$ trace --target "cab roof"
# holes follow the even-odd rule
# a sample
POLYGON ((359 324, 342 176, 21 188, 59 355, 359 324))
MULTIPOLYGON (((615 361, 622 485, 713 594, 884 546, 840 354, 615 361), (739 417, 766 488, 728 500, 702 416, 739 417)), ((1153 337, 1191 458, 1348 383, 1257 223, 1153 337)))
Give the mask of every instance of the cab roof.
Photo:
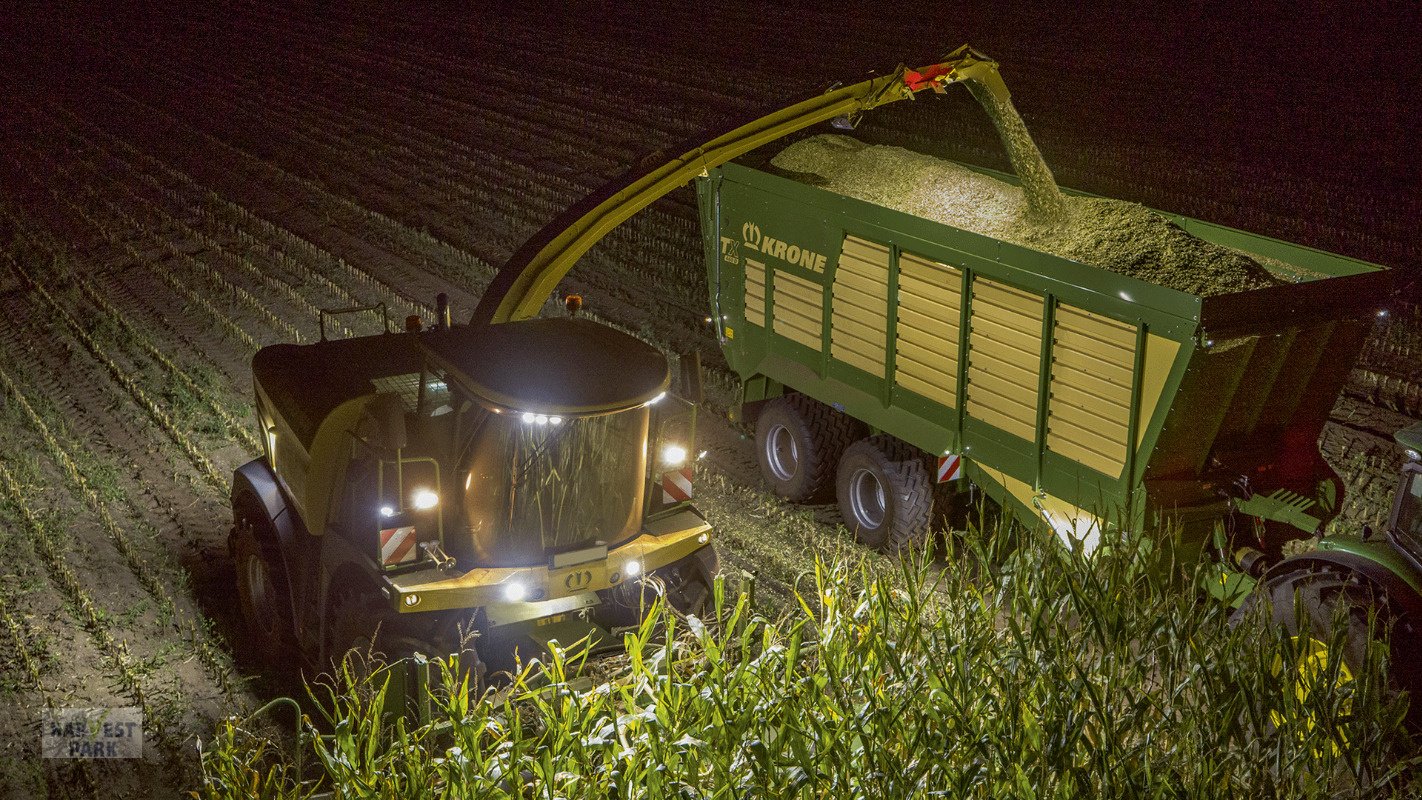
POLYGON ((640 405, 666 391, 671 379, 666 357, 653 346, 609 326, 579 318, 550 318, 510 322, 475 328, 460 328, 420 335, 420 345, 432 365, 443 370, 449 382, 493 405, 518 411, 569 415, 606 413, 640 405))
POLYGON ((493 406, 536 413, 570 415, 608 413, 645 403, 666 390, 670 381, 669 365, 661 352, 636 337, 582 318, 533 319, 486 326, 456 326, 449 330, 382 334, 306 344, 277 344, 260 349, 253 359, 253 377, 272 403, 272 411, 282 417, 308 449, 325 417, 346 401, 406 383, 416 387, 420 371, 427 366, 443 372, 449 383, 493 406))

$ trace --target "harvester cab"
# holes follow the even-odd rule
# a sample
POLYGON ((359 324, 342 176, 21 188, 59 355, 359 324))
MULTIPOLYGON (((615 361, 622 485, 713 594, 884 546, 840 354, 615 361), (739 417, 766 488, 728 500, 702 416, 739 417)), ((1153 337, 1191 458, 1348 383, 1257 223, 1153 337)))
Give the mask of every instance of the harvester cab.
POLYGON ((716 564, 710 528, 690 503, 695 406, 670 393, 671 371, 663 353, 630 335, 585 319, 553 317, 486 326, 449 326, 262 349, 253 360, 258 416, 266 436, 267 454, 239 469, 234 484, 234 554, 243 613, 265 651, 280 657, 295 647, 312 663, 323 663, 374 641, 387 656, 467 652, 467 634, 477 630, 479 658, 501 666, 521 644, 525 655, 555 638, 568 646, 584 637, 610 645, 609 629, 637 622, 653 590, 684 611, 704 603, 716 564))

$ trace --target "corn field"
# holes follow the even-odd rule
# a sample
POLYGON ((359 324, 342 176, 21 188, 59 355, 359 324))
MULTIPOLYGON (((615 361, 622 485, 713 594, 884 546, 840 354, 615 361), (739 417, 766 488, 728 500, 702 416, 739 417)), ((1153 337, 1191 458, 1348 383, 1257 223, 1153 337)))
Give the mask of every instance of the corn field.
MULTIPOLYGON (((570 274, 563 287, 587 297, 587 314, 674 353, 702 353, 708 394, 698 419, 697 505, 715 527, 724 573, 714 613, 693 621, 664 610, 629 641, 626 657, 580 667, 576 647, 501 684, 438 694, 441 721, 425 729, 381 724, 372 710, 380 676, 311 683, 267 671, 241 639, 228 543, 231 471, 262 451, 253 411, 251 357, 267 344, 318 341, 320 309, 384 303, 392 319, 433 318, 436 293, 467 314, 515 247, 574 202, 657 149, 868 71, 936 57, 967 40, 1002 61, 1016 101, 1060 183, 1397 267, 1399 295, 1389 300, 1320 445, 1348 490, 1336 533, 1380 524, 1401 457, 1390 433, 1422 415, 1422 244, 1412 231, 1422 211, 1406 126, 1418 111, 1392 70, 1300 71, 1297 56, 1357 39, 1386 64, 1412 55, 1391 39, 1407 20, 1289 17, 1257 48, 1247 24, 1182 8, 1140 9, 1106 30, 1038 9, 956 9, 951 19, 739 3, 709 8, 596 8, 571 24, 536 6, 476 9, 437 23, 420 10, 239 2, 215 9, 162 0, 123 16, 42 3, 0 18, 0 432, 0 797, 302 797, 319 788, 345 796, 634 797, 1151 797, 1405 795, 1414 762, 1375 672, 1301 700, 1271 671, 1292 644, 1193 596, 1186 576, 1146 573, 1130 547, 1091 564, 1010 528, 961 531, 933 564, 897 565, 859 549, 829 506, 792 507, 764 493, 745 430, 727 419, 739 388, 709 329, 700 224, 691 190, 677 190, 610 234, 570 274), (146 722, 143 759, 107 762, 39 759, 39 718, 47 708, 136 706, 146 722), (1216 43, 1173 61, 1156 45, 1184 29, 1216 43), (303 717, 253 713, 278 697, 300 698, 303 717)), ((1000 169, 1006 165, 994 133, 968 96, 949 95, 898 105, 864 121, 855 136, 1000 169)), ((332 338, 375 334, 385 321, 369 312, 328 323, 332 338)))

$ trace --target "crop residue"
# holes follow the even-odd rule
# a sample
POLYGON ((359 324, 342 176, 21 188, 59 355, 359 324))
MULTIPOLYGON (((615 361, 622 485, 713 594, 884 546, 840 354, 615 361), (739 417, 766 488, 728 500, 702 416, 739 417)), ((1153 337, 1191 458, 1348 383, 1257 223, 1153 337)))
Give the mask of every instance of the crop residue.
POLYGON ((1021 188, 945 160, 896 147, 869 145, 842 135, 822 135, 799 141, 778 154, 770 163, 790 176, 837 193, 1200 296, 1219 295, 1276 285, 1282 282, 1252 258, 1240 252, 1202 240, 1142 205, 1113 199, 1061 196, 1062 210, 1050 218, 1029 201, 1021 188))

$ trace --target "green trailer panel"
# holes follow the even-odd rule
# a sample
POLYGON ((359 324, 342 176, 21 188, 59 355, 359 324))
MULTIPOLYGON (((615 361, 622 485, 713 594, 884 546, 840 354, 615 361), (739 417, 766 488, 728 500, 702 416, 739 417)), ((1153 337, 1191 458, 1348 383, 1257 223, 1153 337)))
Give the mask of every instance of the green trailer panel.
POLYGON ((1316 438, 1365 335, 1376 301, 1387 290, 1387 276, 1378 266, 1178 216, 1164 215, 1199 237, 1282 261, 1312 280, 1237 294, 1203 298, 843 196, 740 164, 726 164, 699 181, 713 313, 728 362, 745 381, 747 401, 792 390, 808 394, 932 454, 963 454, 969 476, 1002 502, 1078 534, 1080 518, 1127 520, 1133 527, 1169 513, 1203 531, 1231 508, 1223 490, 1244 475, 1299 509, 1329 474, 1317 452, 1316 438))

